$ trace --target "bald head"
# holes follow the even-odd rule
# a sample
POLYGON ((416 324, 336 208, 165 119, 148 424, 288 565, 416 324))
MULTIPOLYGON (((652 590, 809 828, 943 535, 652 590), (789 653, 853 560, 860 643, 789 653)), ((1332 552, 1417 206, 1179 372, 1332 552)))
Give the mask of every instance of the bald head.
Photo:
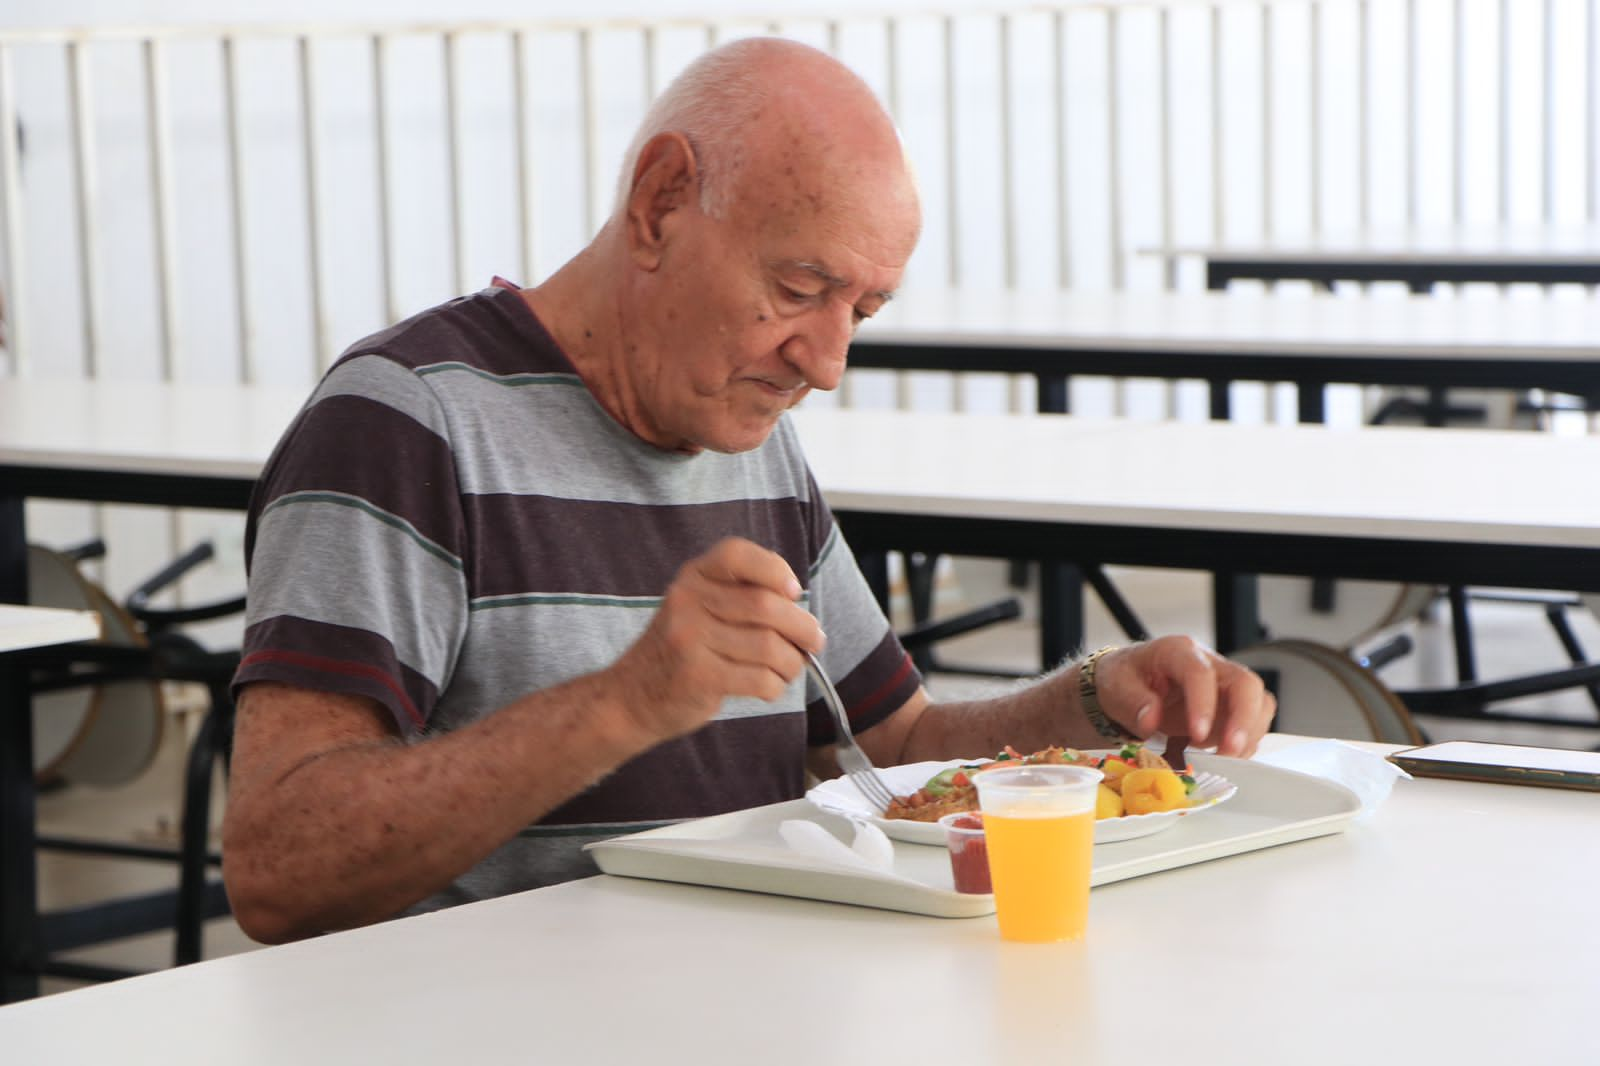
POLYGON ((617 210, 624 210, 637 173, 641 153, 653 138, 668 133, 682 134, 692 147, 697 164, 700 208, 712 217, 724 217, 754 191, 798 184, 891 196, 915 206, 915 192, 905 154, 892 121, 871 90, 853 71, 827 54, 809 46, 778 38, 752 38, 734 42, 705 53, 686 68, 652 104, 627 154, 619 183, 617 210))

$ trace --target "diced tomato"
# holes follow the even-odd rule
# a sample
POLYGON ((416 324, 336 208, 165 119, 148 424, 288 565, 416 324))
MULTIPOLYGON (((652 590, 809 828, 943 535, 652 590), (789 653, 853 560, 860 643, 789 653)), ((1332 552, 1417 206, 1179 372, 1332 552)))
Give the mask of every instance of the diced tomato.
POLYGON ((957 772, 952 779, 952 784, 956 787, 966 787, 970 784, 970 780, 964 772, 957 772))

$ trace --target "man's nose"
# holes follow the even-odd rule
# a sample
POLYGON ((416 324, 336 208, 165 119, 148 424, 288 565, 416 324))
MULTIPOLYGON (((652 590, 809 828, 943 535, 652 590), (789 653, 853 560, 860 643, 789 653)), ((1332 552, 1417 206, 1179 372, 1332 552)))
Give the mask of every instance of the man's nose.
POLYGON ((814 390, 831 391, 838 387, 846 368, 848 351, 855 327, 854 309, 844 301, 837 301, 807 324, 805 329, 788 340, 783 347, 782 354, 805 378, 807 385, 814 390))

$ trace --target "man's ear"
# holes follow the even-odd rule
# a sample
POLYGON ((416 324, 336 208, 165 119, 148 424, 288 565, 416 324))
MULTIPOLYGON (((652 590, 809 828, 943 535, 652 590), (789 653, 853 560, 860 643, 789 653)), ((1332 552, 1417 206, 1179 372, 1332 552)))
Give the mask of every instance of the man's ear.
POLYGON ((666 132, 651 138, 640 152, 634 170, 626 211, 626 230, 631 257, 644 269, 655 270, 673 230, 674 216, 695 206, 698 195, 698 167, 692 146, 682 133, 666 132))

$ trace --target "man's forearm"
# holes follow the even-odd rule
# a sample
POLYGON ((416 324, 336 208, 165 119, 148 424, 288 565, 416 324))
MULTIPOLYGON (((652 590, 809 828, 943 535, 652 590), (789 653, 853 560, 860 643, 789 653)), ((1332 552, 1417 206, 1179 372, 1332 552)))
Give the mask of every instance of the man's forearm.
POLYGON ((412 744, 377 738, 328 750, 271 772, 271 780, 239 781, 230 796, 225 846, 229 892, 248 931, 262 940, 286 940, 385 919, 440 890, 523 828, 650 745, 634 728, 600 674, 528 696, 456 732, 412 744))
POLYGON ((1116 743, 1100 735, 1086 720, 1078 695, 1079 666, 1073 665, 994 697, 978 701, 930 703, 921 713, 906 740, 901 761, 992 756, 1007 745, 1028 753, 1051 745, 1085 748, 1103 748, 1116 743))

